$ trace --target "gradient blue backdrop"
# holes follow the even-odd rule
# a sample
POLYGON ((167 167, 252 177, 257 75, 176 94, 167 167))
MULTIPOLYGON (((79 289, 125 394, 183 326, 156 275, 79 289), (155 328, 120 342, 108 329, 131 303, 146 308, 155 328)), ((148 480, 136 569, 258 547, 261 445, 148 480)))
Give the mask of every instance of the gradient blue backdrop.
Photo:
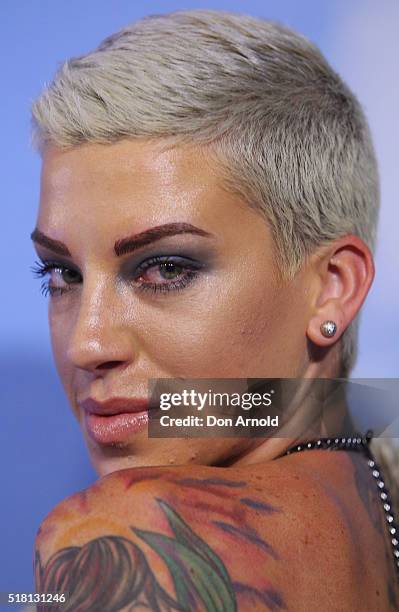
POLYGON ((399 377, 398 291, 399 269, 397 188, 396 183, 399 93, 396 63, 399 54, 397 32, 399 5, 395 0, 341 0, 322 2, 318 0, 240 1, 149 1, 144 4, 125 0, 60 0, 3 0, 0 7, 2 30, 0 55, 2 91, 1 99, 2 169, 2 267, 1 334, 1 514, 0 590, 32 590, 32 553, 35 530, 47 512, 60 500, 93 482, 95 475, 88 461, 77 426, 70 414, 52 363, 47 327, 46 300, 39 294, 39 283, 32 278, 29 268, 35 259, 28 235, 35 225, 40 163, 29 143, 29 107, 32 100, 51 77, 57 64, 65 58, 91 50, 105 36, 143 15, 190 8, 207 8, 231 10, 278 20, 300 31, 316 42, 332 64, 358 95, 364 106, 370 122, 380 163, 382 200, 376 279, 363 311, 358 364, 354 373, 356 377, 399 377))

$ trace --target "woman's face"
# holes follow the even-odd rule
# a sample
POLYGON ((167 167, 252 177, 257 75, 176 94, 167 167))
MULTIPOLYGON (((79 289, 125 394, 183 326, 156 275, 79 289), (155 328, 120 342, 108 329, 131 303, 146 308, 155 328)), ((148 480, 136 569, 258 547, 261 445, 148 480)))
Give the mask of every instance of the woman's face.
POLYGON ((170 439, 148 438, 146 426, 133 431, 116 426, 114 432, 102 429, 101 420, 110 417, 87 417, 89 413, 116 398, 139 400, 147 397, 147 380, 153 378, 248 378, 301 376, 307 365, 306 332, 309 315, 306 270, 289 283, 282 283, 277 273, 271 235, 265 220, 238 197, 223 190, 216 166, 203 150, 186 146, 162 151, 158 144, 141 140, 123 141, 110 145, 87 144, 65 150, 48 147, 44 153, 40 208, 34 240, 38 255, 45 264, 50 293, 49 318, 55 362, 73 410, 81 426, 94 465, 100 474, 132 466, 198 463, 215 465, 250 448, 254 440, 228 438, 210 439, 170 439))

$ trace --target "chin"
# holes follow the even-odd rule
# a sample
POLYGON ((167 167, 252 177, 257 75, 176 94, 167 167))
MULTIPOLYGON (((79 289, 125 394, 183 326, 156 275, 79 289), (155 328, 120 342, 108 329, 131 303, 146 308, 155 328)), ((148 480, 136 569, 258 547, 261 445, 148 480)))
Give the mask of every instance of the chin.
POLYGON ((124 444, 116 443, 111 446, 107 446, 105 450, 97 450, 89 453, 90 457, 90 461, 94 469, 100 478, 115 472, 126 469, 136 468, 155 467, 165 465, 161 458, 136 454, 124 444))

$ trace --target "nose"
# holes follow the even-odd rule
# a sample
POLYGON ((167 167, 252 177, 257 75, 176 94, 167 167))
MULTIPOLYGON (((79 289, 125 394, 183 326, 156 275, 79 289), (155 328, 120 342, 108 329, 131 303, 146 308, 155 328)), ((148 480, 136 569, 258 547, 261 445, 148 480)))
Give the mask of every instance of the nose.
POLYGON ((126 323, 124 319, 126 312, 126 305, 116 290, 109 283, 94 281, 93 283, 86 282, 82 288, 79 302, 70 334, 67 350, 68 361, 78 368, 98 374, 104 373, 110 369, 126 367, 136 358, 136 344, 132 336, 132 329, 126 323))

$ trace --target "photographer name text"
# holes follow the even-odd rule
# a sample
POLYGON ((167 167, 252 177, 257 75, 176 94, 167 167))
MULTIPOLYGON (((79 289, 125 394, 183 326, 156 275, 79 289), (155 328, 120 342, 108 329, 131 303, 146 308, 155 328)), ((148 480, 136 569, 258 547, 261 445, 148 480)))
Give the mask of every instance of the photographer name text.
POLYGON ((206 415, 206 417, 201 417, 192 415, 188 415, 184 417, 172 417, 168 415, 162 415, 159 420, 161 427, 278 427, 278 416, 269 416, 261 418, 251 418, 240 415, 234 418, 228 417, 217 417, 213 415, 206 415))

